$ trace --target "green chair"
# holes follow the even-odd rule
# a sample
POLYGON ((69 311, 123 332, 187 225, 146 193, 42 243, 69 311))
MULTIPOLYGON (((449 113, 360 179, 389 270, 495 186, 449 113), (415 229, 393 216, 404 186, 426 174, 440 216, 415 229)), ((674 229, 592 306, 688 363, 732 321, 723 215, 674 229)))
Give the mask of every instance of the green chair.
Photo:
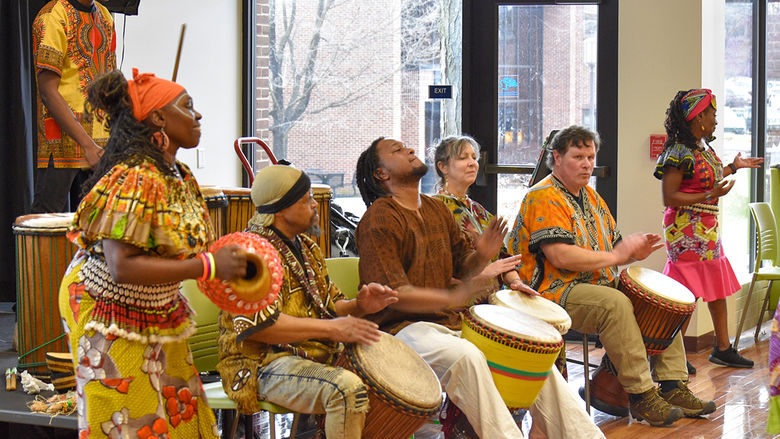
MULTIPOLYGON (((209 300, 199 289, 195 280, 186 280, 182 283, 181 290, 182 294, 188 301, 190 306, 196 313, 195 320, 197 332, 188 339, 192 353, 194 365, 199 372, 214 372, 219 359, 218 354, 217 340, 219 333, 219 326, 218 321, 220 309, 209 300)), ((212 409, 235 411, 236 407, 234 402, 224 392, 221 381, 203 384, 203 386, 209 405, 212 409)), ((261 409, 272 414, 269 424, 271 437, 275 438, 275 424, 273 415, 293 413, 293 411, 267 401, 259 401, 261 409)), ((253 429, 252 416, 244 416, 245 437, 253 438, 253 429)), ((232 439, 235 435, 239 421, 239 416, 234 416, 228 438, 232 439)), ((294 413, 293 422, 290 438, 294 439, 299 417, 298 413, 294 413)))
POLYGON ((756 224, 757 242, 757 254, 753 274, 749 288, 747 297, 739 323, 733 345, 737 350, 741 333, 756 282, 761 281, 769 281, 756 327, 754 339, 757 343, 761 323, 767 308, 773 281, 780 279, 780 269, 777 265, 778 261, 778 247, 776 222, 770 205, 764 201, 749 204, 752 216, 756 224), (763 262, 768 262, 772 265, 764 266, 763 262))
POLYGON ((325 261, 330 280, 335 283, 346 297, 351 299, 357 296, 359 284, 359 273, 358 271, 359 257, 344 257, 342 258, 326 258, 325 261))

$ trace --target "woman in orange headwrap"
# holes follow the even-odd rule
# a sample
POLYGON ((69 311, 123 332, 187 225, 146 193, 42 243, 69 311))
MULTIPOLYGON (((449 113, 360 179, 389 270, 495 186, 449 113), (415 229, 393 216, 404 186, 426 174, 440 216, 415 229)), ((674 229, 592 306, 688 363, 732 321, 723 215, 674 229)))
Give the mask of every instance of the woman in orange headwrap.
POLYGON ((94 81, 88 89, 88 102, 94 116, 105 119, 112 133, 93 177, 85 186, 88 190, 78 208, 68 237, 80 248, 69 267, 60 289, 59 306, 69 338, 76 370, 80 437, 146 437, 191 438, 218 436, 214 418, 203 397, 203 389, 185 339, 195 331, 189 309, 179 294, 179 284, 183 279, 217 277, 230 280, 245 274, 246 258, 232 246, 211 254, 205 251, 214 238, 203 197, 189 168, 174 158, 179 148, 194 148, 200 140, 200 113, 194 110, 191 98, 181 85, 133 70, 134 79, 128 82, 118 70, 94 81))

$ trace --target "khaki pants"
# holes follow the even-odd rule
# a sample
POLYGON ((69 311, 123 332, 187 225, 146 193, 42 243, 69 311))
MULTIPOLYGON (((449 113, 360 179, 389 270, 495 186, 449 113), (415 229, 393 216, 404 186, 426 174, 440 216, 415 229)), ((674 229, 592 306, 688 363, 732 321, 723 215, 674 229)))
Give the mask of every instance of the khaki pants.
POLYGON ((583 283, 573 287, 566 298, 565 307, 572 320, 572 329, 585 333, 598 335, 611 361, 618 371, 618 379, 627 393, 642 393, 654 387, 653 381, 674 380, 688 380, 685 355, 681 332, 677 335, 670 346, 663 353, 651 356, 649 364, 641 333, 635 319, 631 300, 618 290, 610 287, 583 283))
MULTIPOLYGON (((484 355, 475 345, 460 337, 460 333, 439 325, 427 322, 418 322, 405 327, 396 336, 415 350, 433 369, 449 398, 461 409, 480 438, 489 439, 499 438, 506 439, 523 437, 494 384, 484 355)), ((536 428, 545 433, 549 439, 581 438, 605 438, 586 413, 580 400, 571 391, 557 369, 554 366, 536 401, 529 410, 536 428)))
POLYGON ((283 406, 295 412, 317 414, 326 414, 325 423, 325 433, 328 438, 360 439, 366 416, 369 407, 367 389, 359 377, 344 368, 328 366, 295 356, 286 356, 275 360, 259 370, 258 379, 258 398, 283 406))

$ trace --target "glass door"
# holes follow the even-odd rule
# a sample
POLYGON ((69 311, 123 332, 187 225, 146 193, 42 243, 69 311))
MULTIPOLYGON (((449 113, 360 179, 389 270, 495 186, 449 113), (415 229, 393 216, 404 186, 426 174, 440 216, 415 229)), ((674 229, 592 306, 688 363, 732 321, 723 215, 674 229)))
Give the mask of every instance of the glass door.
MULTIPOLYGON (((551 132, 574 124, 586 126, 605 135, 598 104, 607 94, 601 92, 600 37, 601 20, 605 7, 616 7, 613 2, 568 2, 562 5, 551 2, 483 2, 472 7, 473 21, 463 40, 470 41, 473 52, 468 53, 464 44, 464 131, 474 135, 483 145, 480 178, 472 195, 499 215, 512 221, 527 190, 531 175, 539 159, 543 143, 551 132), (478 105, 484 113, 475 114, 473 105, 478 105), (468 83, 472 88, 465 91, 468 83)), ((603 148, 599 154, 597 175, 609 177, 603 148)), ((611 91, 616 103, 616 87, 611 91)))
MULTIPOLYGON (((533 168, 540 155, 540 148, 550 132, 574 124, 583 125, 595 130, 598 5, 517 5, 498 5, 497 115, 497 165, 518 165, 533 168)), ((512 170, 495 167, 498 176, 497 211, 500 216, 513 218, 528 187, 530 174, 505 173, 512 170)))

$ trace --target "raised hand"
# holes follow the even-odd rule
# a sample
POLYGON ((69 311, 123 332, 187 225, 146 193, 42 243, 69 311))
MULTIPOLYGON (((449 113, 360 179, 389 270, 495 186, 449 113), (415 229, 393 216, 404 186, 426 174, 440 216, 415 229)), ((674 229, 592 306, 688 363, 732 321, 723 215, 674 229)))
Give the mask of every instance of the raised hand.
POLYGON ((710 191, 709 196, 712 198, 717 198, 721 197, 725 195, 730 191, 734 184, 736 180, 731 179, 729 180, 722 180, 716 183, 712 190, 710 191))
POLYGON ((665 245, 662 241, 662 239, 660 235, 649 233, 642 235, 644 239, 643 243, 637 248, 632 256, 632 258, 638 261, 643 260, 651 254, 665 245))
POLYGON ((624 237, 614 248, 612 252, 616 259, 615 265, 622 265, 631 261, 634 256, 645 243, 645 237, 641 234, 632 234, 624 237))
POLYGON ((521 262, 521 255, 514 255, 516 256, 511 256, 501 259, 495 261, 487 265, 480 274, 482 276, 487 278, 491 278, 507 272, 514 269, 517 264, 521 262))
POLYGON ((745 168, 758 168, 764 162, 764 158, 760 157, 749 157, 741 158, 741 152, 739 152, 732 162, 734 166, 738 169, 745 168))
POLYGON ((480 234, 475 228, 471 222, 465 219, 465 216, 462 221, 462 228, 466 234, 470 237, 472 242, 476 242, 479 238, 480 234))
POLYGON ((492 220, 484 231, 479 237, 475 243, 475 248, 479 255, 488 261, 498 254, 503 245, 504 239, 508 231, 507 221, 505 219, 496 217, 492 220))
POLYGON ((379 331, 377 324, 367 320, 351 316, 347 316, 334 319, 328 321, 331 326, 330 339, 337 342, 348 343, 359 343, 369 345, 380 340, 381 336, 381 331, 379 331))
POLYGON ((398 292, 387 286, 376 283, 364 284, 356 297, 358 309, 364 314, 370 314, 378 312, 382 310, 389 305, 398 302, 398 292))

